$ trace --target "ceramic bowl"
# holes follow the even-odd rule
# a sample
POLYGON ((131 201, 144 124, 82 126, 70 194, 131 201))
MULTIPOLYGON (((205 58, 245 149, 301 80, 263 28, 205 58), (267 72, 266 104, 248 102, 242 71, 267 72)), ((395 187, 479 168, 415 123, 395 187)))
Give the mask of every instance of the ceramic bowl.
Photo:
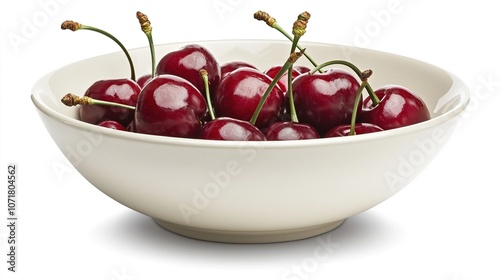
MULTIPOLYGON (((432 120, 402 128, 369 134, 338 138, 292 141, 243 142, 235 141, 216 141, 155 136, 107 129, 79 121, 77 117, 78 109, 65 107, 59 100, 66 92, 82 93, 96 80, 129 76, 129 68, 123 53, 112 53, 73 63, 52 72, 41 78, 33 88, 32 99, 46 128, 56 144, 78 172, 93 185, 111 198, 132 209, 152 218, 161 226, 175 233, 194 238, 213 241, 236 243, 260 243, 296 240, 321 234, 337 227, 347 218, 367 210, 388 199, 414 179, 431 161, 447 141, 460 122, 460 114, 468 104, 469 94, 463 82, 448 71, 421 61, 384 52, 339 45, 306 42, 302 44, 317 62, 324 62, 334 59, 345 59, 356 64, 362 69, 372 69, 374 73, 370 80, 373 88, 389 84, 405 85, 423 98, 431 112, 432 120)), ((243 60, 249 62, 263 70, 273 65, 282 65, 288 57, 290 43, 285 41, 253 40, 197 42, 210 50, 221 64, 233 60, 243 60)), ((149 48, 131 50, 138 74, 147 73, 150 68, 149 48)), ((184 46, 187 42, 156 46, 157 57, 184 46)), ((298 63, 311 67, 306 58, 301 58, 298 63)))

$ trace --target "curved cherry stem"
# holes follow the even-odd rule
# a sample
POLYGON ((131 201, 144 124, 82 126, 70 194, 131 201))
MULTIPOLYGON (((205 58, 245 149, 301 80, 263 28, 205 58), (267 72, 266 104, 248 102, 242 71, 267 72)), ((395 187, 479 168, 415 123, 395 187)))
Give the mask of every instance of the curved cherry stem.
POLYGON ((355 98, 352 115, 351 117, 350 130, 349 135, 356 135, 355 126, 356 124, 358 107, 361 99, 363 90, 367 87, 368 83, 368 78, 373 74, 372 70, 366 70, 360 73, 361 82, 362 81, 355 98))
MULTIPOLYGON (((359 78, 363 80, 363 73, 357 66, 350 62, 343 60, 332 60, 319 65, 310 71, 309 73, 312 74, 321 69, 328 66, 335 65, 342 65, 346 66, 355 72, 359 78)), ((374 105, 377 105, 380 101, 380 100, 369 83, 367 82, 366 86, 365 87, 374 105)))
POLYGON ((116 37, 109 33, 103 30, 91 26, 85 25, 72 21, 67 20, 69 21, 64 21, 61 25, 61 29, 65 30, 68 29, 73 31, 82 30, 88 30, 96 32, 101 34, 109 38, 119 45, 119 46, 122 50, 126 56, 128 61, 131 73, 131 79, 135 81, 136 77, 135 74, 135 70, 132 59, 128 51, 125 47, 116 37))
POLYGON ((204 83, 205 92, 207 103, 209 113, 212 120, 214 120, 216 117, 214 110, 212 105, 210 92, 209 88, 209 84, 208 73, 205 69, 202 69, 199 71, 204 83))
POLYGON ((270 84, 262 96, 249 122, 254 125, 255 125, 257 119, 262 109, 267 98, 272 90, 276 85, 279 79, 287 72, 289 68, 293 67, 293 64, 302 56, 302 52, 294 52, 296 53, 292 53, 280 70, 270 84))

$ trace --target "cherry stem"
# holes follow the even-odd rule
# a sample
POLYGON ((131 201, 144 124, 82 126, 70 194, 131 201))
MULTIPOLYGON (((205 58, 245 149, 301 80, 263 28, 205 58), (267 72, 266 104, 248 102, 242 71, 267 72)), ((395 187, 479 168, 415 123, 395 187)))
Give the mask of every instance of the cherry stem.
POLYGON ((209 88, 209 84, 208 73, 205 69, 202 69, 199 71, 204 83, 205 92, 207 103, 209 113, 212 120, 214 120, 216 117, 211 100, 211 97, 209 88))
POLYGON ((136 16, 139 21, 142 30, 145 34, 147 36, 150 49, 150 51, 152 66, 151 77, 154 77, 156 73, 156 67, 155 48, 152 33, 152 27, 147 15, 143 14, 142 12, 138 11, 136 14, 136 16))
POLYGON ((131 79, 135 81, 135 71, 132 59, 128 51, 120 41, 115 37, 111 34, 101 29, 86 25, 80 24, 80 23, 69 20, 65 21, 61 24, 61 29, 65 30, 68 29, 72 31, 83 30, 88 30, 96 32, 101 34, 111 39, 120 46, 120 47, 125 54, 128 60, 130 68, 131 74, 131 79))
MULTIPOLYGON (((302 12, 298 17, 293 26, 292 33, 294 36, 291 49, 290 54, 294 54, 293 53, 297 47, 299 39, 305 34, 308 21, 311 15, 307 12, 302 12)), ((295 107, 292 87, 293 63, 288 69, 288 75, 287 79, 288 87, 290 114, 291 121, 297 123, 299 122, 295 107)))
MULTIPOLYGON (((277 23, 276 19, 272 17, 267 13, 263 11, 259 11, 255 13, 254 14, 254 18, 258 20, 266 22, 267 25, 274 29, 275 29, 281 33, 292 42, 294 41, 294 38, 289 34, 277 23)), ((311 64, 315 67, 318 65, 305 51, 305 48, 304 48, 297 44, 296 49, 297 47, 302 54, 309 60, 311 64)), ((320 74, 323 71, 319 70, 320 74)))
POLYGON ((372 70, 367 70, 361 73, 362 78, 362 81, 357 93, 354 104, 351 118, 350 129, 349 135, 356 135, 355 127, 357 118, 357 114, 359 103, 361 99, 363 90, 365 89, 368 84, 368 78, 373 74, 372 70))
MULTIPOLYGON (((361 80, 363 80, 363 73, 357 66, 350 62, 343 60, 331 60, 333 61, 329 61, 317 66, 308 73, 312 74, 316 72, 323 68, 332 65, 343 65, 348 67, 356 73, 361 80)), ((369 83, 367 83, 365 87, 366 87, 368 93, 374 105, 377 105, 380 101, 380 100, 369 83)))
POLYGON ((254 113, 249 122, 254 125, 255 125, 257 119, 262 109, 267 98, 272 90, 276 85, 279 79, 287 72, 289 68, 293 67, 293 64, 304 54, 301 52, 293 52, 289 57, 285 63, 277 74, 272 81, 262 96, 254 112, 254 113))
POLYGON ((99 105, 112 106, 124 108, 132 110, 135 110, 135 107, 119 103, 100 100, 91 98, 87 96, 80 97, 76 95, 69 93, 68 92, 61 100, 61 102, 65 105, 69 107, 80 105, 99 105))

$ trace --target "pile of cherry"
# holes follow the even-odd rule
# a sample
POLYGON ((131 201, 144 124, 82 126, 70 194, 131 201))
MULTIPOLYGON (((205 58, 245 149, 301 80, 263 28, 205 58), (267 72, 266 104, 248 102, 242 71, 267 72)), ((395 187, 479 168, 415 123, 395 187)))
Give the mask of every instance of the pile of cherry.
POLYGON ((151 74, 144 75, 136 79, 133 64, 127 51, 117 39, 105 31, 71 21, 64 21, 61 29, 96 31, 109 37, 119 44, 129 60, 132 77, 97 81, 88 88, 83 97, 67 93, 61 101, 68 106, 79 105, 80 120, 105 127, 139 133, 175 137, 221 140, 296 140, 364 134, 411 125, 430 119, 429 111, 422 99, 403 86, 388 85, 373 91, 368 81, 372 70, 361 71, 349 61, 334 60, 317 65, 298 44, 299 38, 303 35, 310 16, 307 12, 300 14, 293 26, 293 37, 283 31, 274 18, 260 11, 253 16, 286 35, 292 42, 290 53, 283 65, 272 65, 267 69, 259 70, 248 61, 233 61, 220 63, 208 49, 198 44, 191 44, 166 54, 156 64, 151 25, 146 15, 138 12, 137 18, 150 43, 152 66, 151 74), (305 54, 314 67, 296 66, 295 62, 305 54), (344 68, 325 68, 332 65, 342 65, 344 68), (369 92, 363 101, 363 90, 369 92))

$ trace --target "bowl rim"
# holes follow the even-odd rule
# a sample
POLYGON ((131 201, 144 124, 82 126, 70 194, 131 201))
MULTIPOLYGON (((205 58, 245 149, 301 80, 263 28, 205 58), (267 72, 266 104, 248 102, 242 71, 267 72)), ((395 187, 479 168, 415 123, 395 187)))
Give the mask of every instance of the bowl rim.
MULTIPOLYGON (((302 44, 325 46, 332 46, 356 49, 363 51, 368 51, 408 59, 433 66, 449 75, 452 81, 451 86, 446 94, 455 91, 459 91, 460 101, 450 110, 427 121, 399 128, 372 133, 345 137, 324 138, 301 140, 273 141, 229 141, 186 138, 153 135, 110 129, 87 123, 60 113, 53 109, 42 101, 41 95, 51 96, 47 90, 48 82, 52 75, 68 66, 92 59, 97 59, 116 54, 121 52, 112 52, 91 57, 73 62, 49 72, 39 79, 32 88, 31 99, 36 108, 42 113, 56 120, 78 129, 123 139, 152 143, 207 148, 214 147, 240 148, 246 146, 265 148, 285 148, 330 145, 337 145, 378 140, 408 133, 420 131, 434 127, 450 121, 458 116, 467 106, 470 100, 470 92, 464 82, 452 73, 435 65, 416 59, 392 53, 360 47, 329 43, 304 41, 302 44)), ((234 39, 227 40, 221 39, 219 40, 203 40, 194 42, 190 41, 161 44, 156 47, 162 47, 171 45, 196 44, 208 44, 229 42, 280 43, 286 42, 286 40, 260 39, 234 39)), ((148 47, 139 47, 129 50, 131 53, 138 50, 142 50, 148 47)))

